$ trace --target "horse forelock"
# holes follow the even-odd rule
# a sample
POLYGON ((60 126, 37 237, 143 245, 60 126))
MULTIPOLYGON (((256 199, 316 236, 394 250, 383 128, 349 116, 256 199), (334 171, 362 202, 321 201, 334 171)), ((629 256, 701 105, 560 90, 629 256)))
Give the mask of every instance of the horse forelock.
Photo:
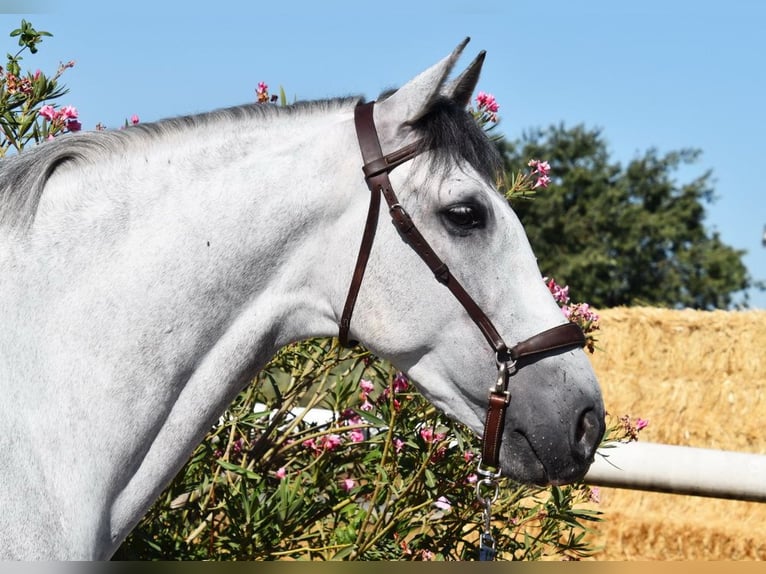
POLYGON ((299 102, 288 106, 253 104, 236 106, 199 114, 182 116, 131 126, 125 129, 96 132, 84 132, 57 137, 54 141, 46 142, 0 161, 0 225, 14 229, 25 230, 32 224, 47 183, 54 171, 62 165, 70 163, 95 165, 117 154, 123 154, 132 146, 142 146, 169 136, 182 134, 194 129, 223 129, 247 121, 302 116, 355 106, 362 98, 356 97, 299 102))
POLYGON ((498 150, 486 134, 464 107, 447 98, 439 98, 430 107, 428 112, 411 126, 421 137, 421 151, 432 151, 433 162, 432 169, 445 171, 456 162, 465 161, 491 184, 495 182, 503 167, 502 158, 498 150))

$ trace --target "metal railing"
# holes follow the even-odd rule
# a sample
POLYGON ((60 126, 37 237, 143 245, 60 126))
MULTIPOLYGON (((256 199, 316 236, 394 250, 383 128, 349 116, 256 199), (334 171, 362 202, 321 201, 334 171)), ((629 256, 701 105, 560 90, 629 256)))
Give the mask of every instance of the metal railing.
POLYGON ((590 485, 731 499, 747 501, 766 502, 766 455, 640 442, 620 443, 599 450, 595 461, 584 480, 590 485))

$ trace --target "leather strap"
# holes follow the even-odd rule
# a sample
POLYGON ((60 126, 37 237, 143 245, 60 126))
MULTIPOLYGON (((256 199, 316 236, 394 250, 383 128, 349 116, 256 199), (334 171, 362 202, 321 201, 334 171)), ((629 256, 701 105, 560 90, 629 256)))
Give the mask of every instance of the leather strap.
POLYGON ((342 346, 353 347, 358 342, 349 340, 350 323, 364 276, 376 233, 380 204, 381 186, 392 187, 387 174, 396 167, 415 157, 419 151, 419 142, 415 142, 384 157, 374 124, 373 111, 374 101, 366 104, 359 104, 355 110, 355 121, 358 139, 364 163, 363 170, 371 194, 368 212, 355 267, 339 325, 339 339, 342 346))
POLYGON ((490 393, 487 414, 485 419, 484 430, 482 438, 480 467, 499 469, 499 456, 505 423, 505 417, 507 408, 510 402, 510 395, 494 393, 490 393))
POLYGON ((539 358, 549 353, 583 347, 586 343, 585 335, 579 325, 570 322, 552 328, 537 334, 513 346, 509 352, 512 363, 499 366, 498 380, 496 385, 490 392, 482 442, 479 471, 494 475, 487 468, 499 469, 499 458, 507 408, 511 400, 511 394, 508 388, 509 378, 520 368, 535 358, 539 358))
POLYGON ((371 191, 370 203, 353 276, 350 284, 339 327, 339 341, 345 347, 354 347, 358 341, 349 341, 350 322, 364 275, 377 228, 378 216, 380 208, 380 194, 375 191, 371 191))
POLYGON ((510 358, 517 363, 516 368, 520 367, 519 362, 546 353, 567 348, 584 347, 586 343, 586 338, 581 328, 576 323, 568 322, 537 334, 515 345, 510 351, 510 358))
MULTIPOLYGON (((387 156, 383 156, 373 117, 374 102, 357 105, 355 112, 355 125, 364 163, 363 169, 367 183, 373 197, 382 194, 388 205, 392 221, 402 236, 427 265, 438 281, 447 286, 479 328, 488 342, 502 360, 507 360, 507 348, 502 338, 490 320, 451 273, 448 267, 434 251, 419 231, 409 215, 401 205, 392 187, 388 174, 391 170, 417 155, 419 148, 419 141, 387 156)), ((341 343, 348 342, 348 330, 350 326, 350 319, 364 272, 375 231, 366 225, 354 275, 340 324, 340 335, 341 343)), ((374 218, 368 213, 368 224, 374 218)))
POLYGON ((374 102, 357 105, 355 112, 355 125, 364 164, 363 170, 371 195, 367 217, 354 272, 339 325, 339 339, 344 346, 351 346, 356 343, 348 340, 351 319, 376 233, 381 195, 385 198, 393 223, 405 240, 427 265, 439 282, 445 285, 462 305, 496 353, 498 365, 498 380, 490 395, 482 442, 482 457, 478 471, 493 476, 499 476, 499 456, 507 408, 510 402, 509 379, 520 367, 545 354, 584 346, 586 341, 581 328, 573 323, 556 326, 522 341, 509 350, 491 321, 452 274, 419 231, 409 215, 399 202, 387 174, 401 164, 415 157, 421 150, 421 142, 415 142, 387 155, 383 155, 373 118, 374 102), (498 469, 496 474, 481 467, 498 469))

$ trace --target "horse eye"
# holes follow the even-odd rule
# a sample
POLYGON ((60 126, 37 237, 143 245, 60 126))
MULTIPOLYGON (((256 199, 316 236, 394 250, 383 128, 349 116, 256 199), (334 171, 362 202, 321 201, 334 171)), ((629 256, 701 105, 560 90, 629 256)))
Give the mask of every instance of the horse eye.
POLYGON ((484 227, 485 223, 485 218, 482 209, 476 206, 467 204, 452 205, 444 211, 443 215, 447 222, 459 232, 467 232, 471 230, 484 227))

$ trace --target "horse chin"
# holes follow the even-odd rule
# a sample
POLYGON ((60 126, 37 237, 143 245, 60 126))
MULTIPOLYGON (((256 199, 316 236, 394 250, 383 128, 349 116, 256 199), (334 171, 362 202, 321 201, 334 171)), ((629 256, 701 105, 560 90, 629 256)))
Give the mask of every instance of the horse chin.
POLYGON ((525 434, 515 429, 510 435, 506 432, 500 454, 501 471, 504 476, 523 484, 544 486, 549 483, 548 472, 541 459, 534 450, 525 434))
POLYGON ((566 462, 557 457, 554 453, 538 452, 525 434, 518 429, 505 436, 500 459, 502 475, 522 484, 541 486, 559 486, 579 481, 584 477, 590 466, 592 460, 580 464, 573 461, 566 462))

